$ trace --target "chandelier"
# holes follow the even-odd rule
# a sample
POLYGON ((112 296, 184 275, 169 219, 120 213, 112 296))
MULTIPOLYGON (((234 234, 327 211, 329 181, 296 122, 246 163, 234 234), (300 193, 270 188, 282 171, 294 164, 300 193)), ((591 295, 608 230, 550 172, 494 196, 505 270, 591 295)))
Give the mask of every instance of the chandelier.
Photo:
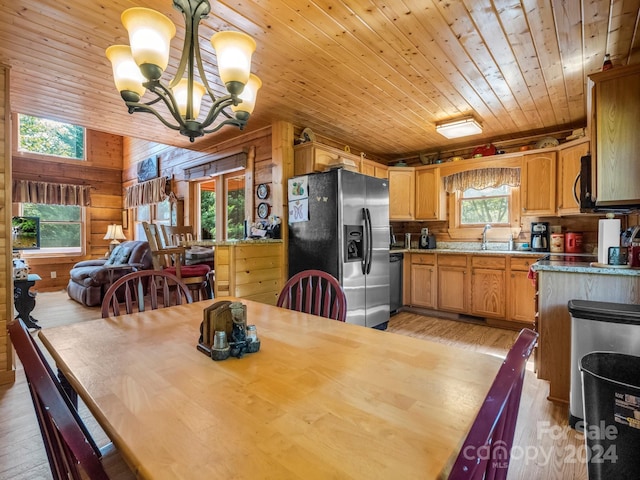
POLYGON ((196 138, 216 131, 226 125, 234 125, 242 131, 254 108, 257 92, 261 85, 260 79, 250 72, 251 58, 257 44, 250 36, 240 32, 222 31, 214 34, 210 41, 216 53, 219 75, 229 94, 216 99, 210 87, 204 72, 198 40, 198 27, 201 20, 207 17, 211 9, 209 0, 173 0, 174 7, 182 13, 185 19, 185 36, 181 59, 174 78, 167 86, 159 81, 169 61, 170 41, 175 35, 177 29, 168 17, 152 9, 137 7, 125 10, 122 14, 122 23, 128 32, 130 45, 113 45, 106 50, 106 55, 112 64, 115 84, 127 106, 129 113, 142 112, 152 113, 166 126, 188 136, 191 142, 196 138), (211 98, 212 106, 202 121, 198 120, 202 99, 206 93, 211 98), (153 107, 158 102, 163 102, 173 119, 165 119, 160 112, 153 107), (140 101, 147 90, 155 96, 147 102, 140 101), (196 68, 200 82, 193 79, 196 68), (217 118, 222 115, 223 119, 214 125, 217 118), (227 112, 229 106, 232 113, 227 112))

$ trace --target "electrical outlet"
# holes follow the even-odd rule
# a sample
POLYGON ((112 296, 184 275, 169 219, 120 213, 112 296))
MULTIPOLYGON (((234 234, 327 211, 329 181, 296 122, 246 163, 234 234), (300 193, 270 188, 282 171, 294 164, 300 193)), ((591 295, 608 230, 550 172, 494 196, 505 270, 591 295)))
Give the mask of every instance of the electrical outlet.
POLYGON ((51 271, 51 278, 53 279, 57 278, 57 272, 53 271, 52 273, 51 271))

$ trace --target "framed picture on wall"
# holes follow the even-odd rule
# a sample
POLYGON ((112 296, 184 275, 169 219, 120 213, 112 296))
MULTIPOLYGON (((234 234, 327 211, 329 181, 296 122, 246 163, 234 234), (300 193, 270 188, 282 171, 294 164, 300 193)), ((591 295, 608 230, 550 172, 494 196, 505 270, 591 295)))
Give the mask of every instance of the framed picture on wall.
POLYGON ((159 165, 157 156, 152 156, 142 161, 137 164, 137 174, 138 182, 142 182, 156 178, 159 176, 159 165))

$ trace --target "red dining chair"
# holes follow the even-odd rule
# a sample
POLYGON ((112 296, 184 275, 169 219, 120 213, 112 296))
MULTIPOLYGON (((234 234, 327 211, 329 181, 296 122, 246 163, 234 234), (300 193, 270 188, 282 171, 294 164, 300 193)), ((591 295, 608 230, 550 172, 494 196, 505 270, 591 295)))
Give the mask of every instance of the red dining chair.
POLYGON ((537 341, 538 334, 531 329, 523 329, 508 353, 497 374, 466 438, 449 476, 449 480, 472 480, 489 479, 506 480, 517 419, 527 361, 537 341))
POLYGON ((22 321, 18 319, 8 324, 9 335, 23 367, 35 409, 50 467, 54 480, 83 479, 99 480, 120 479, 134 479, 133 474, 110 443, 102 448, 98 448, 76 411, 66 396, 39 348, 22 321))
POLYGON ((166 271, 148 270, 143 270, 130 273, 120 278, 111 285, 105 294, 101 308, 101 314, 103 318, 133 313, 137 311, 153 310, 174 305, 194 303, 188 286, 174 275, 166 271))
POLYGON ((347 306, 346 297, 342 288, 337 279, 328 273, 317 270, 306 270, 296 274, 289 279, 281 291, 276 306, 325 317, 344 322, 346 320, 347 306))

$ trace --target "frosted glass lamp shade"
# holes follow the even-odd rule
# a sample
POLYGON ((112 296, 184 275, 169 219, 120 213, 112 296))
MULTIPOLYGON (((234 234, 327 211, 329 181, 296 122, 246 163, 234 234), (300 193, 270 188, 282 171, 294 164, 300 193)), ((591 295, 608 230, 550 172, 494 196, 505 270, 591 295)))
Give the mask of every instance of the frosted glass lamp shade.
POLYGON ((236 106, 232 105, 231 108, 233 112, 245 112, 250 115, 254 110, 257 97, 257 91, 261 88, 262 84, 261 80, 255 75, 251 74, 248 82, 239 97, 243 101, 236 106))
POLYGON ((192 120, 197 118, 199 114, 202 98, 205 93, 205 89, 204 85, 194 80, 193 82, 192 101, 192 109, 193 107, 192 117, 186 118, 187 111, 188 89, 188 78, 182 78, 172 90, 175 99, 178 105, 180 115, 187 120, 192 120))
POLYGON ((128 31, 132 54, 134 59, 147 79, 159 79, 168 64, 171 39, 175 36, 176 28, 169 18, 155 10, 139 7, 124 10, 121 17, 123 25, 128 31))
POLYGON ((133 58, 130 47, 125 45, 114 45, 106 49, 106 55, 112 64, 114 80, 116 87, 119 92, 133 92, 140 97, 143 96, 146 90, 143 84, 146 80, 133 58))
POLYGON ((227 31, 223 31, 213 35, 211 39, 211 43, 216 52, 219 73, 222 81, 231 93, 239 94, 242 90, 241 88, 237 91, 232 91, 235 82, 244 85, 248 82, 250 74, 252 55, 256 48, 256 42, 248 35, 241 32, 227 31))
POLYGON ((447 138, 450 139, 473 135, 482 133, 482 126, 472 117, 467 117, 465 118, 448 122, 444 122, 436 125, 436 131, 447 138))

